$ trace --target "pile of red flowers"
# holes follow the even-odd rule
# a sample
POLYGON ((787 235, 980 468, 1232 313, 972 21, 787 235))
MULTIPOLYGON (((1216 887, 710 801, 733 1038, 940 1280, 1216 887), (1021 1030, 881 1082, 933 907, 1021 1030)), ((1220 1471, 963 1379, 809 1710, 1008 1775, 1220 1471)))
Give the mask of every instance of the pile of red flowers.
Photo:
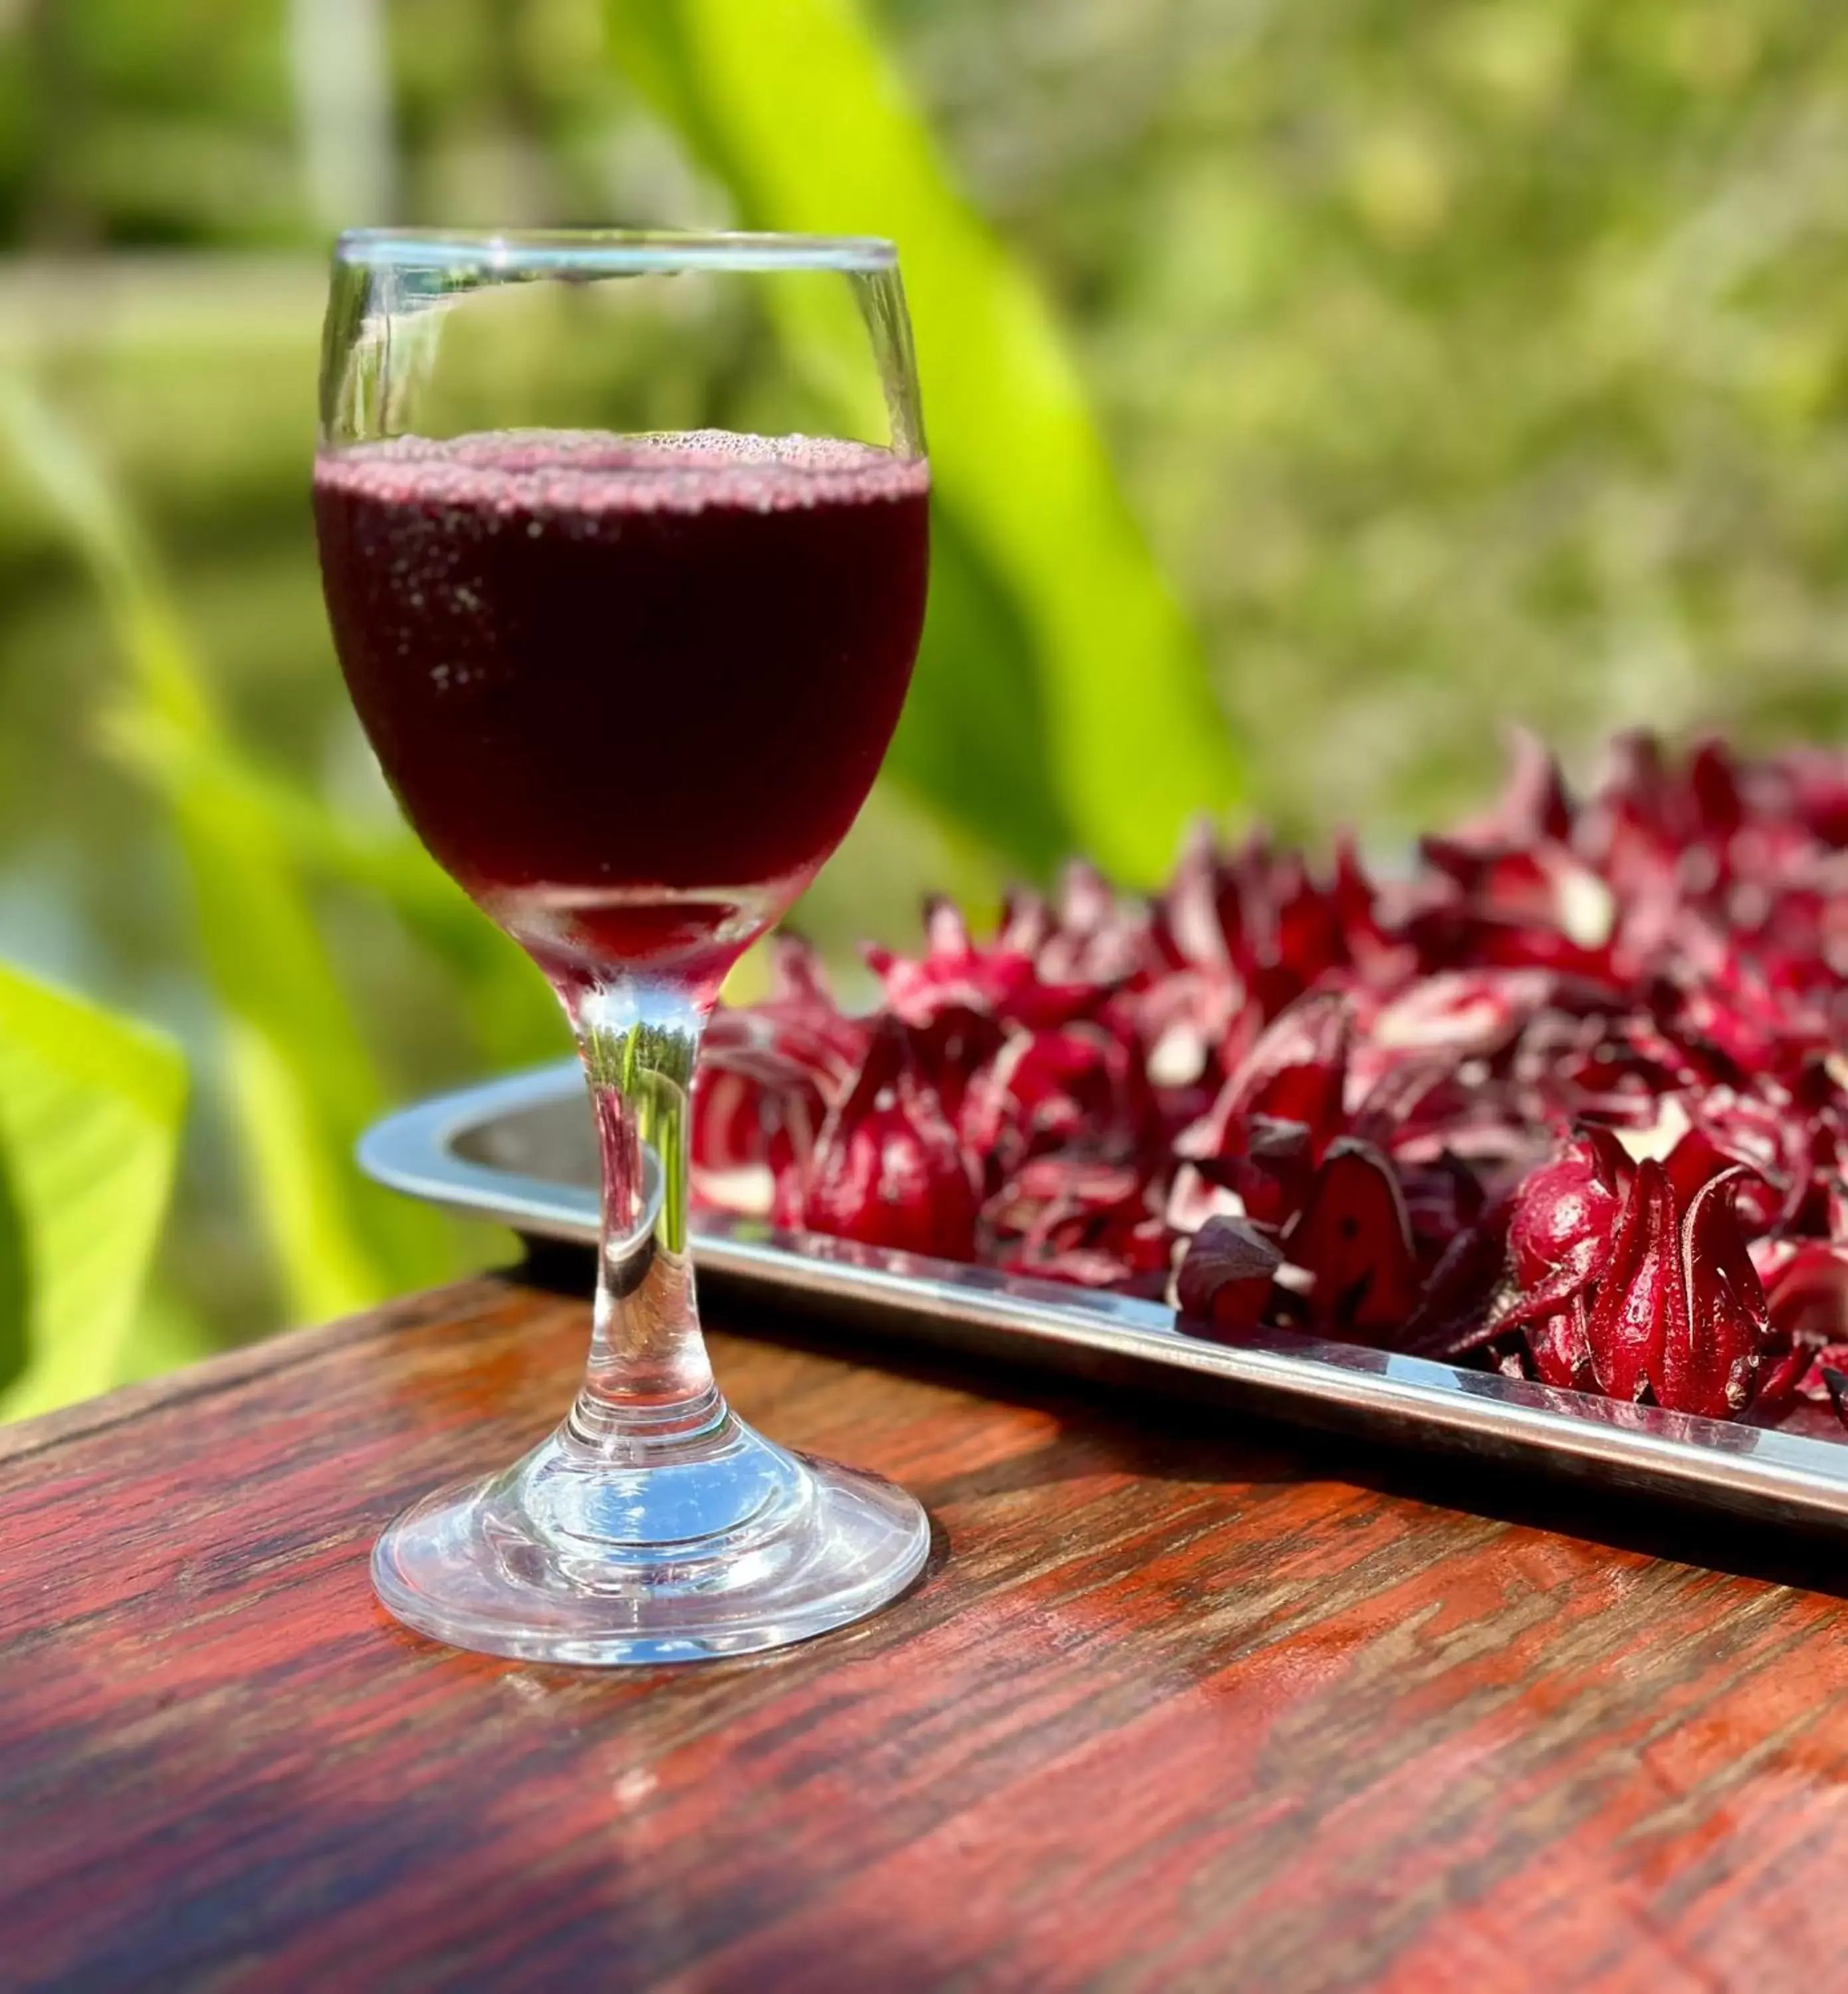
POLYGON ((993 940, 979 944, 947 902, 930 906, 921 958, 868 951, 884 1001, 871 1016, 845 1015, 801 943, 780 939, 773 995, 715 1019, 698 1106, 695 1188, 706 1201, 876 1245, 1177 1301, 1193 1328, 1226 1337, 1263 1321, 1715 1417, 1841 1398, 1848 1369, 1848 755, 1809 749, 1751 759, 1709 742, 1677 765, 1649 738, 1627 737, 1596 793, 1575 800, 1545 750, 1524 739, 1503 798, 1488 815, 1424 841, 1408 877, 1373 878, 1345 842, 1325 873, 1258 834, 1229 851, 1201 833, 1152 899, 1119 894, 1086 866, 1071 867, 1057 901, 1014 896, 993 940))

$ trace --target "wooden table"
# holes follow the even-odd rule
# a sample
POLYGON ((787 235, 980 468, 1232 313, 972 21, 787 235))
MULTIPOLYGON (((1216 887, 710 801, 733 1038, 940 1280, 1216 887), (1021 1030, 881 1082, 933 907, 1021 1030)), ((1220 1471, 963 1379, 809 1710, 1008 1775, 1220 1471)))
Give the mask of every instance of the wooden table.
POLYGON ((0 1985, 111 1989, 1831 1989, 1848 1985, 1848 1618, 1833 1589, 1840 1558, 1719 1533, 1411 1470, 1235 1420, 972 1369, 866 1369, 838 1352, 717 1335, 719 1369, 742 1410, 785 1440, 868 1463, 915 1489, 936 1519, 938 1551, 920 1588, 874 1622, 777 1657, 672 1671, 596 1675, 448 1653, 398 1629, 372 1603, 365 1561, 372 1535, 406 1498, 444 1477, 504 1460, 561 1410, 586 1334, 583 1305, 539 1287, 491 1278, 263 1346, 0 1436, 0 1985))

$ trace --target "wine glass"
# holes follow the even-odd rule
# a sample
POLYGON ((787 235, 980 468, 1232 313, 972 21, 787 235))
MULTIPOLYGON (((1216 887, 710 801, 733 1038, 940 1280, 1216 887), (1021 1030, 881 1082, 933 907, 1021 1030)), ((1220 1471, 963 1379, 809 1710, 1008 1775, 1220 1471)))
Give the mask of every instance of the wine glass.
POLYGON ((426 1496, 389 1526, 372 1556, 379 1598, 408 1625, 463 1648, 579 1664, 648 1663, 763 1650, 859 1619, 902 1591, 924 1565, 929 1526, 917 1502, 879 1478, 784 1451, 738 1420, 715 1384, 697 1315, 689 1229, 689 1108, 700 1035, 729 966, 790 903, 842 838, 869 790, 902 707, 924 614, 928 478, 905 303, 893 247, 880 240, 631 231, 358 232, 338 244, 325 335, 314 504, 327 610, 350 696, 405 814, 437 862, 530 953, 564 1005, 586 1071, 602 1156, 602 1236, 588 1362, 574 1405, 556 1431, 509 1469, 426 1496))

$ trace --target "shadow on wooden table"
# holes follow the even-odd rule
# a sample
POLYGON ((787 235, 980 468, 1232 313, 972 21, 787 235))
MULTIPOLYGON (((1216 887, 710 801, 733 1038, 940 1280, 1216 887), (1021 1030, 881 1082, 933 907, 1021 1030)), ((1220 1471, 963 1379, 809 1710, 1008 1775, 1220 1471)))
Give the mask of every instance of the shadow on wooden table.
MULTIPOLYGON (((1253 1485, 1329 1481, 1645 1555, 1848 1598, 1848 1561, 1834 1533, 1678 1506, 1661 1498, 1574 1483, 1568 1475, 1549 1476, 1281 1423, 1256 1413, 1206 1382, 1206 1396, 1182 1397, 1162 1379, 1129 1368, 1104 1379, 1061 1376, 972 1352, 863 1333, 823 1315, 770 1308, 754 1293, 746 1305, 722 1283, 711 1283, 707 1312, 715 1329, 740 1328, 756 1340, 828 1352, 921 1382, 1044 1411, 1060 1422, 1060 1441, 965 1473, 936 1493, 938 1500, 1055 1485, 1109 1469, 1122 1475, 1183 1483, 1233 1482, 1253 1485), (1082 1444, 1071 1445, 1072 1428, 1082 1429, 1082 1444)), ((518 1273, 521 1280, 564 1295, 586 1293, 591 1277, 590 1255, 574 1247, 537 1249, 518 1273)))

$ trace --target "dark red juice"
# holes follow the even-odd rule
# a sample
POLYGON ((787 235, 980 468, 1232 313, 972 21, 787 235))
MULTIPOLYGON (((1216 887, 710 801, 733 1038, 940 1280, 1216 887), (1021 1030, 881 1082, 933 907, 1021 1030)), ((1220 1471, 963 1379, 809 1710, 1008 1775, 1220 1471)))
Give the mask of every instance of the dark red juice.
POLYGON ((865 446, 705 432, 661 438, 516 432, 435 443, 408 438, 324 454, 316 465, 315 505, 327 608, 350 693, 393 788, 430 851, 460 882, 530 944, 554 939, 567 954, 621 954, 774 917, 842 837, 870 787, 902 707, 922 622, 927 574, 927 469, 865 446))

